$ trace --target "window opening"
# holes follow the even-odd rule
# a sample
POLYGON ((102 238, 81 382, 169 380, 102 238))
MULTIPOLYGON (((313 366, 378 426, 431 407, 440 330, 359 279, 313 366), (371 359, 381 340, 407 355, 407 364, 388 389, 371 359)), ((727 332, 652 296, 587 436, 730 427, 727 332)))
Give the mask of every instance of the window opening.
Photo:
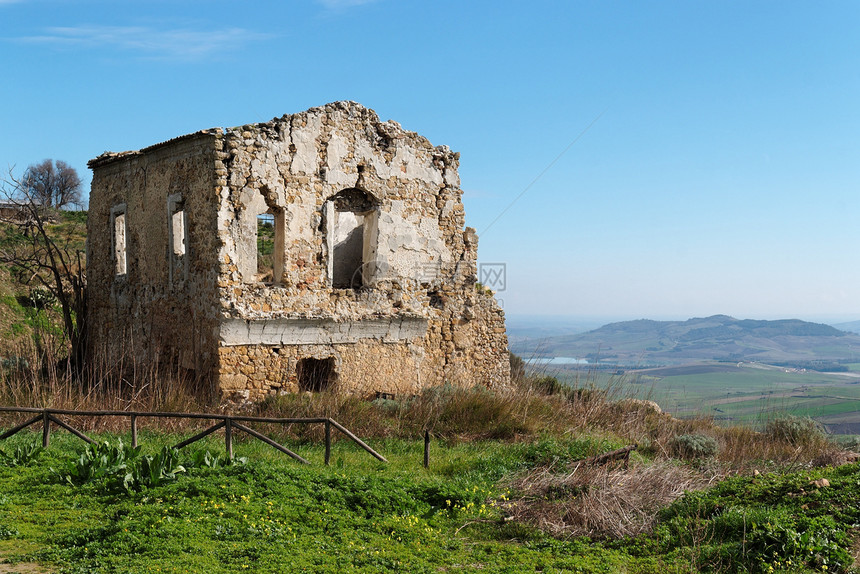
POLYGON ((285 246, 285 210, 274 203, 273 192, 264 186, 260 189, 244 189, 241 198, 241 206, 237 211, 235 223, 236 260, 243 282, 250 284, 257 283, 281 283, 284 272, 285 246))
POLYGON ((186 243, 185 230, 186 222, 184 209, 181 208, 172 214, 171 220, 172 238, 172 250, 174 255, 178 257, 184 256, 186 252, 186 243))
POLYGON ((275 216, 270 212, 257 214, 257 236, 256 240, 257 248, 257 280, 263 282, 272 282, 274 279, 274 259, 275 237, 275 216))
POLYGON ((351 288, 356 289, 362 287, 364 283, 363 279, 364 221, 365 215, 348 212, 335 212, 332 286, 339 288, 351 288))
POLYGON ((299 390, 303 392, 321 392, 330 388, 334 379, 335 370, 333 357, 323 358, 325 359, 308 358, 300 359, 297 364, 297 374, 299 390))
POLYGON ((111 211, 112 221, 112 234, 113 256, 116 276, 123 276, 127 274, 127 235, 125 205, 121 205, 114 207, 111 211))
POLYGON ((171 282, 177 278, 185 278, 187 271, 187 266, 185 263, 185 256, 187 252, 187 221, 185 213, 183 200, 181 194, 175 194, 168 196, 169 255, 170 275, 171 282))
POLYGON ((329 256, 329 277, 332 287, 344 289, 357 289, 370 285, 375 272, 377 222, 377 213, 373 199, 361 189, 347 189, 332 197, 326 204, 326 213, 329 256))

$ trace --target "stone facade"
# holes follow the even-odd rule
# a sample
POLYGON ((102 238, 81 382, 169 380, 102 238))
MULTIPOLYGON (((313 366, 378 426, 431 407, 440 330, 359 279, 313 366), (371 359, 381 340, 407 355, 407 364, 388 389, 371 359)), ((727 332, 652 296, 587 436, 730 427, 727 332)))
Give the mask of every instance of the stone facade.
POLYGON ((134 152, 106 153, 89 162, 93 175, 88 224, 88 294, 92 361, 125 359, 137 365, 159 364, 188 370, 209 381, 227 399, 258 399, 269 393, 337 389, 369 396, 379 392, 401 395, 444 383, 495 387, 508 384, 509 372, 504 317, 492 296, 476 289, 477 236, 466 227, 457 171, 459 155, 391 122, 381 122, 373 111, 353 102, 339 102, 258 124, 201 131, 134 152))

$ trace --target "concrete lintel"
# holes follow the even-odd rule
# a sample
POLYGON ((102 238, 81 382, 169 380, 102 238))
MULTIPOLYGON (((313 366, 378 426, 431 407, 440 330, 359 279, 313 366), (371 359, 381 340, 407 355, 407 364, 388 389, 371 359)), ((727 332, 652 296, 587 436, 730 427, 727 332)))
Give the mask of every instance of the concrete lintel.
POLYGON ((398 317, 339 322, 329 319, 316 318, 312 319, 257 319, 253 320, 233 319, 225 319, 221 322, 219 336, 222 346, 252 345, 306 345, 355 343, 363 339, 372 339, 388 342, 406 341, 425 335, 427 328, 427 319, 415 317, 398 317))

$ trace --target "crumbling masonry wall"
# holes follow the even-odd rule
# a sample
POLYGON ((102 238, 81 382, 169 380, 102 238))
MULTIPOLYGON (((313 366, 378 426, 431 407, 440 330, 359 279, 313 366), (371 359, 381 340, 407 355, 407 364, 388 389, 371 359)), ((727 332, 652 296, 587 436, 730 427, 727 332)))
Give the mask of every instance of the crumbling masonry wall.
POLYGON ((137 152, 104 155, 90 163, 94 171, 90 224, 97 292, 91 296, 99 341, 115 340, 118 327, 136 339, 147 334, 156 346, 211 380, 227 398, 255 400, 273 392, 292 392, 332 387, 369 396, 374 393, 411 394, 440 383, 494 386, 507 384, 509 377, 504 316, 491 296, 475 291, 477 238, 464 224, 457 154, 391 122, 381 122, 373 111, 353 102, 339 102, 267 122, 223 130, 207 130, 137 152), (181 196, 187 230, 184 259, 176 270, 164 263, 176 255, 170 241, 181 225, 171 214, 170 200, 181 196), (128 271, 124 279, 116 274, 115 222, 117 205, 126 211, 128 271), (271 263, 260 249, 261 217, 273 227, 271 263))
POLYGON ((216 226, 217 198, 206 192, 214 188, 217 135, 203 132, 130 153, 106 154, 89 163, 94 172, 88 218, 88 316, 90 333, 89 362, 95 368, 115 367, 121 361, 124 368, 142 372, 164 366, 198 373, 207 372, 217 367, 218 292, 216 287, 219 245, 216 226), (177 256, 171 251, 170 198, 182 200, 186 222, 184 256, 177 256), (116 229, 121 229, 124 242, 124 274, 118 268, 116 229))

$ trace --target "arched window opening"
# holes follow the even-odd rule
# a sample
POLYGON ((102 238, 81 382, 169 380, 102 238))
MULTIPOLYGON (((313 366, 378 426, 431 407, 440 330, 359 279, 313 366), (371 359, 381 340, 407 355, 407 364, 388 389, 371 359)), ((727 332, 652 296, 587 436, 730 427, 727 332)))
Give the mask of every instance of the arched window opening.
POLYGON ((327 237, 329 269, 329 279, 332 287, 346 289, 357 289, 370 285, 375 272, 377 232, 377 210, 375 202, 366 192, 356 189, 347 189, 334 196, 326 202, 327 237))

